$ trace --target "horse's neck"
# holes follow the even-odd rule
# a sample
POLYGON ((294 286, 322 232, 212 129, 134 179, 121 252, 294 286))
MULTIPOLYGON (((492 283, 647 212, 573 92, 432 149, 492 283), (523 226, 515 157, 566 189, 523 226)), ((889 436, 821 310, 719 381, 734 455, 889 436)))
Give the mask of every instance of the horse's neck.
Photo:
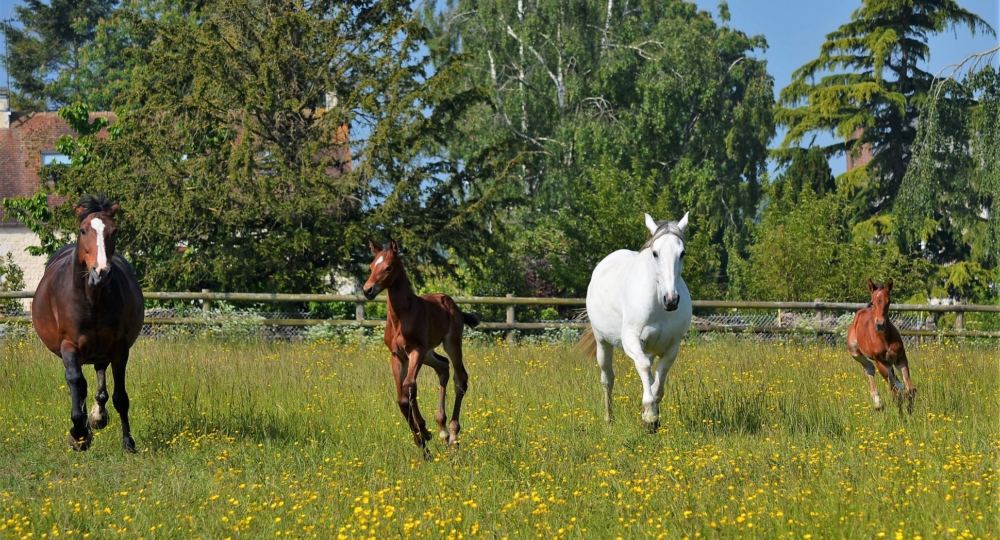
POLYGON ((388 312, 394 315, 405 312, 414 302, 418 298, 414 292, 406 274, 405 269, 400 268, 401 276, 394 281, 387 290, 388 306, 388 312))

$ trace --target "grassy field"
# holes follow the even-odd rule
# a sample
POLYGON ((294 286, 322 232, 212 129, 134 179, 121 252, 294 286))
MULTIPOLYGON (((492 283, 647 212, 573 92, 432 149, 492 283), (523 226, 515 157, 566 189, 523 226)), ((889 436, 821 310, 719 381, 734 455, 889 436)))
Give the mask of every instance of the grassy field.
MULTIPOLYGON (((616 359, 616 425, 604 425, 597 365, 562 346, 469 346, 466 355, 472 379, 464 413, 461 450, 452 455, 436 440, 433 461, 423 462, 397 409, 386 352, 381 348, 323 344, 238 344, 204 341, 141 341, 133 350, 128 381, 138 456, 122 453, 118 415, 111 409, 111 426, 97 434, 90 452, 74 454, 66 446, 69 400, 60 362, 33 339, 0 341, 0 390, 0 534, 11 537, 70 538, 404 537, 756 538, 991 538, 999 534, 997 458, 1000 447, 1000 354, 996 346, 930 345, 909 350, 919 392, 912 417, 903 417, 892 407, 873 413, 862 371, 839 346, 728 341, 684 346, 671 374, 658 435, 646 435, 639 418, 640 384, 629 359, 616 359)), ((428 368, 420 377, 423 411, 432 426, 436 380, 428 368)), ((86 368, 93 396, 94 372, 86 368)))

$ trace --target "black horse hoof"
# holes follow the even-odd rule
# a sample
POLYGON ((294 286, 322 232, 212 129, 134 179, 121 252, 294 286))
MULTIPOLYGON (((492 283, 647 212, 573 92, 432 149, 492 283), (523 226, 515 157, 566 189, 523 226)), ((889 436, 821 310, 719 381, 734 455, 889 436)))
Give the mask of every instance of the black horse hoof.
POLYGON ((71 432, 68 436, 68 442, 71 449, 78 452, 87 451, 90 447, 93 437, 91 431, 88 429, 85 436, 81 438, 75 438, 71 432))
POLYGON ((123 438, 123 449, 128 453, 135 454, 137 452, 134 441, 131 437, 123 438))

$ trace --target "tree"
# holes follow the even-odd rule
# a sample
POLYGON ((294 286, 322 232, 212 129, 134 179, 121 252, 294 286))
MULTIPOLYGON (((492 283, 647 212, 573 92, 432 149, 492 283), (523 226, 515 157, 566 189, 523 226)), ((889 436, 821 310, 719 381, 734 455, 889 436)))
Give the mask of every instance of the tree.
POLYGON ((792 83, 781 91, 776 120, 789 129, 780 148, 788 149, 799 143, 810 133, 833 132, 841 140, 823 148, 828 157, 871 148, 874 154, 872 161, 838 177, 838 186, 847 194, 853 223, 860 222, 887 211, 895 200, 911 157, 919 111, 934 80, 933 76, 920 67, 929 57, 928 36, 951 29, 966 28, 973 34, 978 31, 995 35, 993 28, 978 16, 960 7, 955 0, 863 0, 862 5, 852 14, 851 21, 829 35, 821 47, 819 56, 794 72, 792 83))
POLYGON ((742 272, 741 295, 748 299, 780 301, 812 301, 816 299, 831 301, 866 301, 869 294, 863 283, 870 278, 881 282, 891 277, 898 286, 893 296, 901 301, 912 298, 926 299, 924 276, 928 273, 927 263, 901 255, 894 244, 874 244, 865 240, 854 240, 847 218, 842 211, 844 202, 841 196, 833 193, 818 197, 807 184, 799 193, 799 204, 787 210, 772 207, 767 210, 757 231, 755 243, 750 247, 749 267, 752 271, 742 272))
POLYGON ((289 0, 217 0, 183 17, 136 16, 129 21, 140 35, 153 36, 148 49, 131 51, 140 69, 132 70, 108 139, 101 139, 84 106, 65 108, 62 113, 82 136, 59 145, 73 160, 73 166, 55 171, 55 191, 69 200, 55 209, 47 227, 54 232, 74 230, 70 204, 85 192, 102 191, 122 205, 118 248, 130 258, 145 287, 180 290, 198 289, 301 292, 324 289, 332 271, 354 275, 367 260, 366 238, 395 236, 415 261, 444 262, 440 248, 452 246, 461 253, 474 254, 482 243, 473 241, 481 230, 474 200, 464 196, 461 165, 437 158, 438 134, 447 132, 464 107, 478 100, 475 88, 463 93, 448 93, 460 65, 442 65, 430 76, 420 48, 427 35, 404 2, 348 0, 301 3, 289 0))
POLYGON ((897 240, 902 250, 937 264, 939 268, 931 280, 931 295, 985 300, 994 294, 1000 275, 995 274, 1000 267, 1000 221, 1000 157, 1000 73, 987 62, 983 68, 971 71, 959 82, 947 77, 936 86, 919 118, 913 158, 904 178, 900 195, 894 207, 897 240))
POLYGON ((58 107, 79 100, 85 94, 84 87, 89 84, 80 79, 82 61, 80 52, 84 45, 95 40, 98 22, 109 16, 118 2, 114 0, 49 0, 48 4, 40 0, 24 0, 25 5, 14 8, 21 26, 8 25, 6 29, 8 50, 3 64, 13 80, 12 105, 19 110, 44 110, 58 107))
MULTIPOLYGON (((616 169, 622 178, 651 179, 649 207, 660 204, 662 218, 691 212, 691 238, 708 262, 702 274, 692 274, 692 282, 705 282, 707 294, 721 294, 728 278, 727 261, 745 247, 759 200, 768 142, 773 134, 773 89, 764 61, 754 58, 753 51, 767 47, 762 36, 749 37, 729 26, 726 4, 720 5, 720 24, 693 4, 680 1, 596 2, 589 0, 458 0, 436 15, 430 7, 426 17, 443 52, 437 61, 460 59, 470 68, 462 87, 481 86, 490 90, 492 106, 470 109, 446 142, 448 155, 459 160, 475 159, 487 164, 479 188, 495 190, 512 203, 496 218, 512 251, 503 253, 507 265, 512 257, 522 268, 521 275, 537 277, 536 290, 575 295, 590 276, 587 268, 577 267, 572 278, 551 273, 557 267, 518 247, 530 247, 536 226, 574 226, 550 237, 568 240, 583 226, 596 228, 587 234, 601 236, 601 220, 576 222, 559 216, 584 216, 595 211, 584 206, 591 199, 578 194, 602 189, 586 180, 599 178, 590 171, 616 169)), ((584 260, 595 260, 597 247, 578 245, 589 252, 573 254, 584 260)), ((642 216, 624 213, 640 227, 642 216)), ((568 254, 571 244, 551 247, 568 254)))

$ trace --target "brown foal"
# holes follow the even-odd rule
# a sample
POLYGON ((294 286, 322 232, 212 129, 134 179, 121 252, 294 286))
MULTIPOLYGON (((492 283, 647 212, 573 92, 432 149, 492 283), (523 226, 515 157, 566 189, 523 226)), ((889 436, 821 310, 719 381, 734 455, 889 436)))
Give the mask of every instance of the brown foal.
POLYGON ((883 406, 876 386, 875 375, 876 368, 888 384, 900 410, 905 398, 908 413, 912 413, 912 407, 916 390, 910 378, 908 363, 900 333, 888 319, 888 310, 893 281, 889 278, 888 283, 876 285, 869 279, 867 284, 871 294, 870 306, 858 311, 848 331, 847 344, 849 354, 862 365, 869 379, 871 396, 876 410, 881 410, 883 406), (905 383, 905 395, 903 385, 896 376, 894 367, 899 370, 905 383))
POLYGON ((375 257, 371 265, 371 274, 363 288, 364 296, 370 300, 375 298, 381 290, 386 290, 388 311, 384 340, 391 353, 391 363, 396 385, 398 405, 413 434, 415 444, 423 449, 425 458, 430 457, 426 444, 431 438, 417 405, 417 376, 421 367, 425 363, 435 370, 440 380, 438 410, 435 418, 439 427, 439 437, 450 446, 455 447, 460 430, 459 416, 462 402, 468 388, 468 374, 463 364, 462 351, 463 325, 474 327, 479 324, 478 317, 461 311, 452 298, 444 294, 431 294, 418 296, 413 292, 402 263, 395 240, 391 241, 386 248, 380 249, 370 240, 370 247, 375 257), (446 426, 447 417, 445 411, 446 387, 449 377, 448 359, 433 350, 441 344, 455 369, 455 387, 456 395, 450 425, 446 426))

